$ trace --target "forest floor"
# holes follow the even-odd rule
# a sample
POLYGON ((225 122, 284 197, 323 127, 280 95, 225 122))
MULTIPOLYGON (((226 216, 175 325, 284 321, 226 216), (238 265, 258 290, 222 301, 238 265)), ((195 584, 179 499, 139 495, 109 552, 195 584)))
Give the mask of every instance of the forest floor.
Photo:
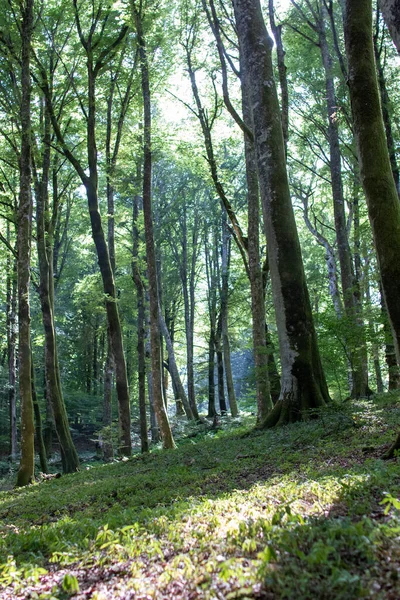
POLYGON ((363 598, 397 600, 400 596, 400 477, 399 458, 383 462, 380 458, 398 430, 400 409, 399 395, 387 394, 365 401, 330 407, 316 419, 274 430, 254 431, 254 416, 222 420, 221 428, 187 426, 176 451, 153 450, 149 455, 136 455, 129 460, 93 467, 87 464, 76 474, 40 482, 27 488, 0 492, 0 598, 7 600, 20 598, 53 599, 190 599, 344 599, 363 598))

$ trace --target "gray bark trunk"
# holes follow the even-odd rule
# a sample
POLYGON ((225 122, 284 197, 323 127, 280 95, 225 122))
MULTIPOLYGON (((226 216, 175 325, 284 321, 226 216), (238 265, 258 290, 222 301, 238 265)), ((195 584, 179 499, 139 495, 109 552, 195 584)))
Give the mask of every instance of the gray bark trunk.
POLYGON ((271 54, 272 42, 265 27, 259 2, 255 0, 233 0, 239 41, 243 55, 252 106, 259 180, 268 248, 272 287, 276 314, 282 366, 282 385, 280 398, 264 423, 270 426, 300 419, 306 410, 323 406, 329 397, 318 349, 298 237, 290 195, 285 163, 285 153, 279 106, 274 79, 271 54))
POLYGON ((400 0, 379 0, 380 7, 391 36, 396 47, 398 52, 400 53, 400 0))

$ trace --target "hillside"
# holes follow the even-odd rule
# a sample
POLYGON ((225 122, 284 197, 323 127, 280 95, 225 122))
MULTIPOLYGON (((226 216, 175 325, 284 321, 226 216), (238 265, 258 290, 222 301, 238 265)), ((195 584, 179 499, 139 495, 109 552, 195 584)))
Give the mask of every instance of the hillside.
POLYGON ((245 598, 394 599, 400 597, 400 474, 398 459, 383 461, 379 458, 394 436, 399 420, 399 396, 386 394, 369 401, 333 407, 308 422, 268 431, 254 431, 251 416, 223 422, 220 429, 191 429, 190 436, 182 436, 177 451, 155 451, 110 465, 84 467, 81 472, 0 494, 0 574, 0 598, 75 599, 147 598, 224 599, 245 598))

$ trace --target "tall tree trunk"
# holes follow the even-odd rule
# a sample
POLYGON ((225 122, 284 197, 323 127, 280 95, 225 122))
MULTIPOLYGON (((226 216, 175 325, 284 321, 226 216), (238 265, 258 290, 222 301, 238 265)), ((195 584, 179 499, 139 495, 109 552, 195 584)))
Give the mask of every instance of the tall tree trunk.
POLYGON ((107 338, 107 354, 104 366, 103 412, 103 427, 108 428, 109 433, 103 440, 103 456, 106 461, 112 460, 114 454, 112 440, 112 394, 113 374, 114 372, 112 355, 111 350, 111 344, 109 338, 109 332, 107 338))
POLYGON ((225 396, 224 381, 224 367, 222 345, 222 317, 220 312, 215 338, 215 347, 217 359, 217 370, 218 392, 219 403, 220 411, 221 415, 227 415, 227 409, 225 396))
POLYGON ((357 284, 354 275, 351 252, 348 237, 343 189, 339 135, 337 115, 337 103, 334 84, 333 65, 326 35, 326 28, 327 10, 322 3, 318 20, 319 47, 325 74, 325 83, 328 121, 328 135, 330 151, 329 165, 330 169, 336 237, 339 261, 344 306, 350 332, 347 341, 351 370, 351 388, 350 393, 353 398, 367 396, 368 380, 368 371, 364 367, 364 362, 362 356, 363 348, 361 342, 365 337, 363 323, 358 314, 360 312, 356 296, 357 284))
POLYGON ((285 152, 280 113, 274 78, 271 54, 272 42, 266 30, 259 0, 233 0, 240 50, 243 54, 243 63, 247 72, 245 81, 249 87, 252 108, 258 172, 266 233, 272 286, 280 347, 282 370, 282 386, 279 400, 264 422, 265 427, 300 420, 306 410, 323 406, 329 397, 318 348, 296 226, 291 201, 285 163, 285 152))
POLYGON ((346 49, 349 67, 349 85, 354 127, 359 159, 361 181, 366 195, 369 217, 373 233, 381 276, 383 292, 392 328, 397 359, 400 359, 400 260, 400 205, 389 159, 380 102, 374 55, 372 32, 372 9, 371 0, 346 0, 346 8, 344 18, 344 26, 346 49))
POLYGON ((157 271, 154 241, 151 193, 152 156, 151 151, 151 101, 147 52, 143 32, 141 6, 139 10, 133 0, 133 14, 136 27, 141 70, 141 80, 143 100, 144 119, 143 178, 143 205, 149 290, 150 310, 150 327, 151 349, 152 379, 154 406, 162 438, 164 449, 171 449, 175 446, 166 410, 163 402, 162 389, 160 338, 158 307, 158 294, 157 271))
POLYGON ((132 276, 136 288, 137 308, 137 346, 138 368, 138 391, 140 428, 141 448, 142 454, 148 451, 147 419, 146 404, 146 364, 145 341, 145 293, 143 281, 140 270, 139 257, 139 232, 138 225, 139 205, 140 199, 136 194, 133 201, 133 213, 132 217, 133 237, 132 262, 132 276))
POLYGON ((231 361, 230 346, 228 324, 228 301, 229 279, 230 247, 230 233, 226 223, 226 217, 224 214, 223 223, 222 255, 221 272, 221 313, 222 335, 222 340, 225 374, 227 387, 228 399, 230 410, 233 417, 238 416, 238 410, 235 393, 232 370, 231 361))
MULTIPOLYGON (((349 68, 349 75, 348 79, 354 127, 359 159, 361 180, 367 201, 368 211, 376 249, 384 297, 392 329, 397 360, 400 364, 400 260, 400 205, 390 163, 381 108, 374 56, 372 28, 372 0, 346 0, 345 6, 344 23, 345 42, 349 68)), ((391 456, 400 444, 400 434, 386 455, 391 456)))
MULTIPOLYGON (((400 175, 396 155, 396 149, 393 136, 393 131, 390 112, 390 101, 386 83, 385 73, 381 58, 381 49, 378 45, 378 34, 379 14, 376 15, 376 30, 374 36, 374 50, 377 69, 382 112, 389 155, 393 176, 398 194, 400 197, 400 175)), ((399 4, 399 12, 400 10, 400 2, 399 4)))
POLYGON ((40 281, 39 286, 39 292, 45 341, 45 372, 47 395, 50 400, 54 417, 55 426, 61 449, 62 463, 64 473, 76 472, 79 468, 79 459, 72 440, 60 382, 54 316, 53 262, 52 256, 48 251, 52 244, 52 234, 48 222, 46 223, 49 207, 48 196, 48 181, 50 170, 50 124, 49 115, 46 110, 45 121, 44 146, 41 169, 41 176, 35 171, 37 239, 37 245, 40 281))
POLYGON ((277 60, 281 97, 281 114, 282 126, 285 148, 285 155, 287 155, 287 150, 289 122, 289 98, 285 59, 285 53, 282 38, 282 25, 277 25, 275 19, 274 4, 274 0, 269 0, 268 5, 270 26, 272 31, 276 46, 277 60))
POLYGON ((21 122, 20 186, 19 199, 17 245, 18 258, 17 262, 18 282, 19 365, 19 385, 21 404, 21 457, 16 486, 24 486, 34 481, 34 424, 31 371, 30 330, 30 317, 29 294, 31 243, 32 198, 31 191, 31 99, 30 58, 33 23, 33 0, 27 0, 21 4, 22 22, 22 31, 21 84, 22 91, 20 112, 21 122))
POLYGON ((128 30, 128 26, 123 26, 111 45, 104 49, 100 58, 94 63, 93 50, 93 35, 98 21, 92 23, 92 28, 86 39, 81 28, 77 1, 74 0, 74 13, 77 30, 87 58, 87 108, 84 113, 86 121, 87 144, 88 174, 66 143, 54 109, 52 95, 44 66, 40 65, 41 75, 41 87, 45 95, 53 128, 58 141, 65 155, 75 169, 85 187, 91 224, 92 237, 95 244, 105 297, 105 304, 112 351, 114 356, 119 423, 119 454, 130 456, 131 452, 130 417, 130 400, 123 344, 122 329, 119 316, 115 286, 108 248, 104 233, 99 209, 98 192, 98 158, 96 142, 96 79, 110 54, 115 50, 125 37, 128 30))
MULTIPOLYGON (((16 314, 17 292, 17 261, 9 255, 7 259, 7 333, 7 349, 8 371, 8 394, 10 430, 10 456, 12 461, 16 461, 17 451, 17 422, 16 399, 16 314)), ((7 240, 10 241, 10 227, 7 223, 7 240)))
POLYGON ((131 421, 129 392, 123 343, 122 329, 119 316, 116 291, 113 273, 110 260, 108 248, 103 229, 98 200, 98 185, 97 152, 95 130, 96 132, 95 119, 96 115, 95 72, 89 59, 88 66, 88 98, 89 104, 87 130, 88 134, 88 148, 89 178, 85 177, 85 184, 90 216, 93 239, 95 243, 105 296, 105 302, 112 352, 114 359, 119 421, 120 439, 119 454, 131 456, 131 438, 130 427, 131 421))
MULTIPOLYGON (((254 140, 245 135, 245 151, 248 215, 248 241, 249 275, 251 295, 252 329, 253 352, 255 368, 257 413, 257 423, 261 424, 273 406, 271 398, 271 387, 268 364, 268 351, 266 337, 266 329, 265 302, 263 276, 260 261, 260 249, 259 234, 260 222, 259 189, 257 173, 257 164, 254 140)), ((248 126, 252 125, 252 116, 250 100, 248 92, 248 86, 245 80, 245 72, 242 65, 241 71, 242 75, 242 109, 244 121, 248 126)))

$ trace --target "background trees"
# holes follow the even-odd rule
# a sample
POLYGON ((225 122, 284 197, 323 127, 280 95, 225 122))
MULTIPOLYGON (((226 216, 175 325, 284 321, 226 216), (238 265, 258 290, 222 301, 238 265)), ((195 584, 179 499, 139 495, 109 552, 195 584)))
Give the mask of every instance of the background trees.
MULTIPOLYGON (((5 3, 0 35, 0 208, 2 333, 0 373, 5 385, 1 403, 3 450, 16 455, 16 426, 23 404, 15 403, 16 376, 24 391, 24 359, 16 360, 16 307, 15 266, 18 257, 19 283, 27 288, 31 274, 32 334, 21 332, 32 346, 37 393, 42 413, 54 422, 66 472, 79 468, 73 440, 85 426, 127 456, 131 451, 131 435, 141 432, 142 450, 147 448, 147 418, 151 415, 153 438, 160 428, 165 447, 174 447, 169 418, 182 411, 190 419, 250 409, 267 425, 296 419, 332 398, 359 397, 386 386, 395 387, 398 380, 388 322, 395 323, 389 291, 396 259, 383 260, 378 235, 388 235, 388 202, 369 223, 363 188, 372 178, 365 176, 365 157, 359 165, 355 141, 360 136, 354 96, 351 106, 347 80, 354 95, 352 63, 346 59, 341 13, 332 2, 304 0, 286 6, 260 5, 249 30, 250 3, 243 3, 183 2, 170 5, 134 2, 108 8, 95 0, 80 3, 65 0, 61 6, 51 3, 34 5, 32 40, 24 51, 31 52, 31 127, 22 112, 28 89, 22 79, 21 15, 12 2, 5 3), (34 241, 31 262, 27 264, 30 220, 17 217, 18 197, 33 193, 34 241), (265 52, 259 59, 250 47, 258 30, 265 52), (28 153, 33 172, 31 185, 22 178, 28 153), (118 414, 119 442, 113 442, 113 418, 118 414), (279 57, 263 24, 270 22, 279 57), (239 392, 247 377, 247 397, 239 392), (280 95, 274 91, 275 79, 280 82, 280 95), (244 356, 252 356, 248 373, 244 356), (257 88, 262 63, 265 75, 257 88)), ((374 18, 374 61, 369 61, 372 74, 377 72, 385 129, 380 145, 385 156, 390 155, 387 183, 398 179, 398 82, 397 53, 380 15, 367 8, 368 18, 374 18)), ((376 165, 376 144, 366 143, 376 165)), ((391 200, 394 214, 398 212, 398 201, 391 200)), ((362 92, 372 98, 369 83, 362 92)), ((377 99, 371 112, 380 110, 377 99)))

